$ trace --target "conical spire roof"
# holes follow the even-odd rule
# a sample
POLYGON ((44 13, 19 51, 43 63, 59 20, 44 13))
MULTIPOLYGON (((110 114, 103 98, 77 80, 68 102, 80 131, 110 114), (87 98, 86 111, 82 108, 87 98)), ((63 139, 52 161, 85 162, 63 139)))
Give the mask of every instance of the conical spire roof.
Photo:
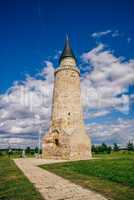
POLYGON ((76 60, 75 56, 72 50, 70 42, 68 35, 66 35, 65 45, 62 53, 59 60, 60 63, 62 59, 67 57, 71 57, 75 59, 76 60))

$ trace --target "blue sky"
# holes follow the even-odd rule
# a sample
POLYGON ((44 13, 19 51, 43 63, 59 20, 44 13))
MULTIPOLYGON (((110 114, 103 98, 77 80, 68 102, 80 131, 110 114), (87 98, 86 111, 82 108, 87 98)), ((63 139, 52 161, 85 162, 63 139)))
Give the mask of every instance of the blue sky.
POLYGON ((87 51, 94 47, 94 40, 89 36, 94 32, 98 32, 110 29, 113 30, 120 30, 122 34, 122 38, 114 41, 109 40, 108 43, 116 50, 116 54, 128 57, 133 57, 134 44, 128 45, 125 37, 129 37, 132 38, 134 34, 134 23, 133 21, 134 15, 133 11, 134 7, 134 2, 129 0, 119 1, 108 1, 104 0, 100 1, 96 0, 92 1, 70 1, 72 0, 52 1, 35 0, 25 1, 5 0, 0 2, 0 23, 1 27, 0 32, 0 49, 1 55, 0 64, 1 68, 0 79, 0 91, 4 91, 11 85, 13 81, 23 79, 26 73, 35 73, 37 69, 41 69, 41 64, 44 59, 51 57, 55 54, 55 51, 60 50, 63 46, 63 41, 66 33, 69 32, 71 36, 73 47, 78 57, 83 51, 87 51))
MULTIPOLYGON (((32 112, 26 113, 25 106, 20 106, 16 100, 11 100, 5 103, 5 97, 9 97, 10 93, 16 99, 16 91, 25 85, 25 88, 33 86, 36 94, 37 90, 35 88, 40 87, 41 92, 42 84, 46 84, 46 91, 51 93, 48 88, 52 88, 52 82, 50 73, 58 64, 59 53, 62 49, 66 33, 69 33, 74 51, 78 59, 78 65, 80 66, 82 79, 82 88, 100 91, 102 88, 89 83, 97 82, 93 75, 100 73, 98 67, 107 64, 111 67, 112 75, 111 74, 112 81, 105 80, 109 85, 109 90, 106 96, 111 91, 110 95, 116 96, 114 107, 108 99, 106 106, 97 107, 97 104, 91 103, 91 93, 84 95, 85 99, 83 100, 86 126, 89 127, 89 132, 92 132, 91 128, 96 122, 96 127, 99 126, 96 132, 91 133, 94 142, 96 143, 104 141, 110 143, 117 142, 122 144, 124 140, 133 140, 134 135, 132 130, 134 113, 134 106, 133 102, 134 98, 134 94, 133 77, 130 77, 129 81, 126 79, 133 73, 134 47, 134 4, 132 0, 117 1, 107 0, 97 1, 99 0, 89 1, 73 1, 69 0, 55 1, 32 0, 28 1, 14 0, 4 0, 0 2, 0 50, 1 54, 0 59, 0 107, 1 111, 0 130, 1 138, 17 141, 22 141, 25 137, 34 139, 38 136, 32 131, 33 129, 27 125, 35 120, 33 116, 37 112, 40 116, 44 115, 37 111, 37 109, 33 109, 32 112), (108 127, 102 125, 109 123, 112 127, 110 131, 111 135, 105 134, 100 138, 101 132, 106 132, 108 127), (115 74, 116 69, 121 69, 122 76, 128 75, 125 80, 120 80, 118 72, 115 74), (124 124, 124 131, 129 125, 128 135, 121 135, 122 128, 120 124, 124 124), (116 85, 116 95, 113 91, 113 85, 116 85), (115 69, 113 65, 116 59, 118 60, 115 69), (93 66, 94 73, 91 75, 90 71, 93 66), (18 106, 17 110, 13 107, 14 103, 18 106), (23 126, 20 123, 19 119, 23 119, 23 126), (14 111, 16 122, 12 117, 14 111), (21 127, 27 127, 26 132, 21 127), (111 133, 114 125, 115 132, 111 133), (118 142, 116 135, 121 138, 118 142), (90 100, 85 100, 88 95, 90 100), (103 61, 103 53, 105 56, 103 61), (124 74, 124 66, 126 71, 124 74), (8 89, 11 92, 7 93, 8 89), (21 138, 19 133, 22 133, 21 138), (122 140, 123 137, 127 139, 122 140), (102 59, 99 63, 99 59, 102 59), (117 87, 119 81, 119 87, 117 87), (122 105, 116 105, 120 103, 122 105), (7 129, 7 123, 9 127, 7 129), (116 130, 118 125, 118 131, 116 130)), ((46 119, 45 114, 41 120, 46 119)), ((50 115, 50 111, 48 111, 47 115, 50 115)), ((100 82, 102 85, 102 78, 100 82)), ((47 125, 44 127, 47 129, 47 125)))

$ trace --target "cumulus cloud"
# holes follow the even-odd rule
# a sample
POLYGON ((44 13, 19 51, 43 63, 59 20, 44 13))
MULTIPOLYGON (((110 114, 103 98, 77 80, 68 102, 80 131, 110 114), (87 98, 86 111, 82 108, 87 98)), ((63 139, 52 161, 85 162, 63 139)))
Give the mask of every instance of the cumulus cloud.
MULTIPOLYGON (((19 147, 34 146, 38 145, 38 133, 41 126, 42 136, 47 132, 50 123, 52 99, 54 76, 54 67, 51 61, 44 61, 45 65, 41 72, 32 77, 28 75, 24 81, 14 83, 12 87, 4 94, 0 94, 0 147, 16 146, 19 147)), ((113 109, 125 113, 125 114, 129 112, 129 100, 133 101, 133 94, 129 98, 128 91, 128 86, 134 83, 134 60, 125 61, 125 59, 121 57, 116 57, 110 50, 106 48, 104 44, 100 44, 88 52, 82 54, 82 63, 86 65, 86 71, 81 74, 81 96, 84 113, 84 117, 86 121, 100 117, 109 115, 113 109)), ((126 137, 130 139, 133 137, 133 128, 132 130, 133 121, 128 120, 127 122, 117 123, 109 125, 105 124, 87 124, 87 129, 93 140, 96 143, 104 141, 109 142, 118 141, 118 143, 124 143, 126 137)))
POLYGON ((40 126, 42 127, 42 131, 43 135, 47 130, 50 122, 51 111, 52 95, 53 88, 54 72, 54 68, 51 62, 46 61, 43 69, 40 74, 37 74, 38 78, 27 76, 25 81, 19 83, 17 82, 4 94, 0 96, 0 145, 4 146, 13 145, 16 141, 16 145, 23 144, 24 147, 28 145, 27 139, 29 140, 29 144, 31 140, 31 145, 37 145, 37 137, 40 126), (33 137, 30 139, 24 137, 28 135, 33 137), (3 135, 5 136, 3 139, 3 135), (9 141, 7 144, 7 140, 9 141), (37 118, 38 115, 38 120, 37 118))
POLYGON ((82 97, 83 105, 89 108, 104 109, 108 109, 112 108, 116 109, 125 113, 129 113, 129 97, 126 93, 128 92, 128 86, 134 83, 134 60, 124 61, 122 57, 117 58, 119 57, 114 56, 110 50, 105 49, 105 47, 103 44, 99 44, 97 47, 90 51, 86 53, 83 53, 82 57, 83 61, 89 64, 89 69, 92 65, 93 69, 93 70, 89 72, 85 73, 81 80, 82 92, 82 97))
POLYGON ((92 139, 92 141, 96 144, 102 144, 100 143, 105 142, 108 144, 112 144, 116 142, 117 143, 122 147, 126 146, 126 145, 129 141, 134 142, 134 121, 133 119, 123 120, 119 118, 116 122, 112 123, 106 123, 100 124, 92 123, 87 125, 87 132, 91 135, 92 139))

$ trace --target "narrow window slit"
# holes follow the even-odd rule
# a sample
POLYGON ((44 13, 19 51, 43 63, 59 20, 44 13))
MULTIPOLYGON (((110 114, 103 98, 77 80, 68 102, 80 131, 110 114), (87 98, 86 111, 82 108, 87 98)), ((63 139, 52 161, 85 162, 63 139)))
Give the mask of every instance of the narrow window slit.
POLYGON ((55 139, 55 142, 56 146, 59 146, 59 140, 57 139, 55 139))

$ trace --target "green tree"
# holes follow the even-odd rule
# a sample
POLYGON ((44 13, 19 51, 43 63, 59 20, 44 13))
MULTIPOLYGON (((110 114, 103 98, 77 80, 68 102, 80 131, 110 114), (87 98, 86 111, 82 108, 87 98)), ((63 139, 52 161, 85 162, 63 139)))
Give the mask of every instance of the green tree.
POLYGON ((108 148, 106 144, 104 143, 102 143, 101 148, 102 153, 103 152, 107 152, 107 148, 108 148))
POLYGON ((117 143, 112 144, 114 145, 113 148, 114 151, 119 151, 119 145, 118 147, 117 143))
POLYGON ((134 146, 132 142, 129 141, 127 145, 128 152, 129 151, 133 151, 134 150, 134 146))
POLYGON ((111 153, 111 149, 112 150, 111 146, 107 146, 105 143, 100 144, 102 145, 96 145, 98 146, 92 145, 92 152, 97 154, 102 153, 111 153))
POLYGON ((31 148, 29 147, 27 147, 25 152, 27 153, 25 154, 30 154, 31 150, 31 148))
POLYGON ((110 154, 112 150, 111 146, 108 146, 107 149, 107 153, 109 153, 110 154))
POLYGON ((39 152, 39 148, 37 147, 35 147, 35 151, 34 149, 35 153, 37 153, 39 152))
POLYGON ((96 145, 92 145, 92 152, 95 152, 96 147, 94 146, 96 145))

